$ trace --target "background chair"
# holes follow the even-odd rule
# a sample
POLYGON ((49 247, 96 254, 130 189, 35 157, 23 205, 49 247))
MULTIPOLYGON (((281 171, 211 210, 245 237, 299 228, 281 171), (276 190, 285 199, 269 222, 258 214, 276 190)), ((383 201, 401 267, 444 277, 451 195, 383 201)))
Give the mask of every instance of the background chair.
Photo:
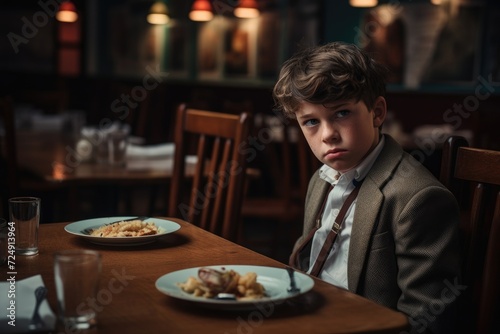
POLYGON ((262 178, 258 180, 262 184, 260 188, 249 193, 244 200, 242 210, 242 217, 247 233, 242 234, 240 242, 246 246, 264 252, 270 248, 269 255, 280 260, 285 260, 291 252, 293 244, 300 234, 303 220, 304 204, 308 183, 315 170, 319 168, 321 164, 311 151, 296 121, 292 119, 284 119, 274 115, 259 115, 261 119, 256 126, 257 131, 256 138, 272 138, 260 144, 263 148, 260 153, 262 160, 262 178), (252 229, 261 224, 265 224, 264 228, 266 233, 252 233, 252 229))
POLYGON ((236 241, 240 220, 241 205, 245 187, 247 156, 243 154, 242 147, 247 140, 252 122, 252 116, 246 112, 236 115, 188 108, 184 103, 178 107, 176 118, 174 165, 170 193, 168 215, 174 217, 179 217, 232 241, 236 241), (196 155, 196 163, 192 177, 186 174, 186 157, 192 154, 196 155))
POLYGON ((500 221, 500 152, 467 147, 469 143, 462 137, 450 137, 444 145, 440 178, 442 183, 450 189, 458 199, 462 213, 460 226, 463 255, 463 281, 468 287, 460 297, 460 314, 458 318, 459 326, 457 330, 464 333, 497 333, 500 328, 500 285, 500 221))

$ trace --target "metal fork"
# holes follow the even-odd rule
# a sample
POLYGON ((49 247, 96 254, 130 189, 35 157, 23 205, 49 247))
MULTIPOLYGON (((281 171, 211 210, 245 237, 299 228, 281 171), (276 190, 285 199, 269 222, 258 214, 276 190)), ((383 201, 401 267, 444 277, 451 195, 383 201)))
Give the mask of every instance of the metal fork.
POLYGON ((47 288, 43 286, 39 286, 35 291, 36 303, 33 315, 31 321, 30 325, 30 329, 38 329, 44 327, 44 322, 39 313, 39 308, 42 302, 45 298, 47 293, 47 288))
POLYGON ((216 295, 216 299, 221 300, 237 300, 235 294, 229 293, 220 293, 216 295))
MULTIPOLYGON (((144 221, 151 217, 147 216, 137 216, 139 217, 128 218, 130 219, 119 220, 112 222, 104 224, 105 226, 110 225, 121 222, 126 222, 135 220, 139 220, 144 221)), ((96 228, 87 228, 83 230, 80 232, 86 235, 90 235, 96 228)))
POLYGON ((289 275, 290 281, 290 287, 286 290, 290 293, 296 293, 300 292, 300 288, 297 287, 296 284, 294 273, 295 271, 294 269, 290 267, 286 267, 286 269, 289 275))

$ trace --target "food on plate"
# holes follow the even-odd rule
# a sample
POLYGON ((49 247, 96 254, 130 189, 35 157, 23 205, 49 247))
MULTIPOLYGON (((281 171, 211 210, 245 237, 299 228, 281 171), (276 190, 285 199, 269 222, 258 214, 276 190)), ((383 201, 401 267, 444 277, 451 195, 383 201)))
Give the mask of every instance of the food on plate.
POLYGON ((220 293, 230 293, 235 295, 236 299, 241 301, 246 300, 251 300, 260 299, 266 296, 264 286, 257 282, 257 274, 254 272, 248 272, 243 275, 233 270, 226 270, 223 268, 217 270, 210 268, 200 268, 198 272, 198 278, 191 276, 185 282, 177 284, 182 290, 195 296, 207 298, 215 298, 220 293))
POLYGON ((123 221, 105 225, 91 231, 90 235, 98 237, 128 237, 141 236, 154 235, 159 233, 158 227, 153 223, 147 222, 140 220, 133 220, 129 221, 123 221))

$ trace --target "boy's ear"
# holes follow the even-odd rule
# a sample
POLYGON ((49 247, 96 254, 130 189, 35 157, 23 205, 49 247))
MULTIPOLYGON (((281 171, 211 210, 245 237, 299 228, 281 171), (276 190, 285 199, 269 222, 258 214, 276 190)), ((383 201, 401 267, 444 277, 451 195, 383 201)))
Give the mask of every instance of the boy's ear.
POLYGON ((385 98, 381 96, 379 96, 376 100, 374 104, 373 111, 373 123, 374 127, 379 128, 383 123, 386 117, 387 111, 387 107, 385 98))

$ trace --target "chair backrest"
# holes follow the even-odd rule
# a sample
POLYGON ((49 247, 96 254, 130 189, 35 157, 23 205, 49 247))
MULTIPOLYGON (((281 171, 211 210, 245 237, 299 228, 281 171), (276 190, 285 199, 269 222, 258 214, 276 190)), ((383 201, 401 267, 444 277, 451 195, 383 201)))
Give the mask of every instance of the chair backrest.
POLYGON ((467 141, 462 137, 450 137, 445 143, 443 150, 442 165, 440 179, 456 196, 462 211, 461 232, 463 247, 463 279, 468 288, 465 292, 460 305, 462 313, 458 319, 467 323, 461 325, 462 329, 466 328, 468 333, 493 333, 493 326, 498 331, 500 324, 498 318, 500 302, 500 236, 500 152, 468 147, 467 141))
POLYGON ((178 106, 175 133, 175 148, 174 163, 169 202, 169 216, 179 217, 225 238, 234 241, 237 237, 241 211, 241 207, 245 186, 247 158, 241 147, 248 138, 252 120, 251 114, 245 113, 238 115, 187 108, 185 104, 178 106), (193 175, 186 175, 186 157, 192 153, 196 154, 196 164, 193 175), (190 194, 185 192, 190 185, 190 194))

